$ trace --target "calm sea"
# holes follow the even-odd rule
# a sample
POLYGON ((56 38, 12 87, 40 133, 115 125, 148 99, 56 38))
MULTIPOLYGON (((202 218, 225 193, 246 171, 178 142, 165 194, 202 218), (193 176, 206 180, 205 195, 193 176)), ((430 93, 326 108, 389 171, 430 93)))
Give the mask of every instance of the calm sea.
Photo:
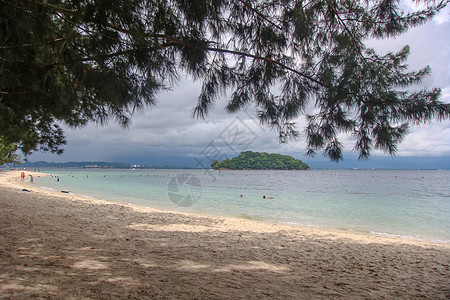
POLYGON ((35 178, 34 185, 59 191, 64 190, 79 195, 166 209, 217 216, 227 216, 279 223, 387 235, 394 235, 450 242, 450 170, 323 170, 301 171, 216 171, 194 170, 103 170, 65 169, 42 171, 51 175, 35 178))

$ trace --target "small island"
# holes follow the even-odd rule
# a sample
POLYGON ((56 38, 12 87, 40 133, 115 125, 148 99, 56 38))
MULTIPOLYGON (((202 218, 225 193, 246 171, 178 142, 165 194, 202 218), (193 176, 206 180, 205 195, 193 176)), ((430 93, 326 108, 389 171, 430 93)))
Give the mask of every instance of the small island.
POLYGON ((234 158, 221 161, 214 160, 211 164, 211 169, 239 170, 309 170, 309 165, 288 155, 284 155, 271 153, 263 153, 248 151, 245 152, 241 152, 240 155, 234 158))

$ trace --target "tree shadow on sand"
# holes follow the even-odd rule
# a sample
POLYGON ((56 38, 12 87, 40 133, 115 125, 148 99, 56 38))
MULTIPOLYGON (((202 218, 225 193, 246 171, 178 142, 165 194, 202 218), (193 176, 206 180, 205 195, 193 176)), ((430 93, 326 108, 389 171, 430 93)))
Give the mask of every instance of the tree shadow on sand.
POLYGON ((301 235, 294 231, 276 230, 269 232, 256 232, 227 227, 224 220, 159 212, 141 212, 131 207, 117 204, 100 205, 61 197, 52 197, 29 193, 25 197, 18 192, 0 187, 2 195, 0 214, 0 298, 9 299, 39 298, 84 299, 253 299, 257 298, 278 299, 294 299, 309 298, 322 299, 355 297, 360 298, 445 298, 450 296, 448 288, 450 257, 448 248, 417 246, 405 244, 370 244, 324 235, 301 235))

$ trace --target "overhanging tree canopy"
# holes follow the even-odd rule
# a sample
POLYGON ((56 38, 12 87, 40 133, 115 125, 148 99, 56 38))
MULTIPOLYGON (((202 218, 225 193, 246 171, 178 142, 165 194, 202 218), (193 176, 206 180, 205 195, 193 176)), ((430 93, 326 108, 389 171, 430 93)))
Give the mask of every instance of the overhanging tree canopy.
POLYGON ((0 165, 11 163, 18 164, 20 163, 20 158, 17 154, 13 153, 17 150, 17 146, 14 144, 8 144, 3 141, 0 136, 0 165))
POLYGON ((394 155, 398 144, 406 134, 409 124, 417 124, 436 119, 449 119, 450 106, 439 101, 440 89, 412 89, 431 70, 427 67, 418 71, 407 71, 406 61, 409 51, 407 45, 397 53, 381 55, 365 46, 364 41, 369 38, 386 38, 400 34, 412 27, 424 23, 450 1, 417 1, 429 5, 425 10, 402 14, 398 1, 386 0, 373 1, 329 0, 292 1, 208 0, 111 0, 107 1, 81 0, 0 0, 0 135, 6 143, 16 143, 26 153, 39 149, 60 153, 65 140, 59 122, 78 127, 90 121, 104 122, 113 118, 126 127, 134 112, 155 104, 155 94, 175 82, 183 71, 204 82, 193 116, 204 117, 217 98, 226 91, 230 97, 227 110, 234 113, 252 102, 256 105, 260 122, 277 129, 281 143, 298 134, 293 120, 304 113, 308 103, 315 104, 316 112, 307 117, 308 124, 305 130, 309 155, 321 150, 333 160, 341 159, 343 150, 337 134, 344 132, 357 138, 354 150, 359 152, 361 158, 367 158, 374 147, 394 155))

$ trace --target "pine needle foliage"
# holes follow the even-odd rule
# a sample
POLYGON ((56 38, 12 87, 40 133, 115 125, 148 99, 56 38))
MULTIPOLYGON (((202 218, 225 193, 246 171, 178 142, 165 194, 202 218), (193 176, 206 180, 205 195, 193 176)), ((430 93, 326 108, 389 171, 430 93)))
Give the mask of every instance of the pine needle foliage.
POLYGON ((13 144, 6 144, 0 137, 0 167, 4 164, 20 164, 20 156, 15 153, 17 149, 17 145, 13 144))
POLYGON ((400 1, 388 0, 312 0, 306 1, 282 0, 107 0, 0 0, 0 136, 8 143, 16 143, 25 154, 38 149, 60 153, 66 141, 60 124, 77 127, 92 121, 103 123, 113 120, 124 126, 128 125, 134 113, 155 104, 157 92, 171 87, 185 72, 204 83, 193 112, 194 117, 205 117, 219 96, 229 96, 227 111, 236 112, 251 104, 256 105, 260 122, 279 131, 279 141, 285 142, 300 135, 294 123, 300 115, 305 115, 307 105, 315 104, 315 113, 307 116, 305 132, 308 155, 322 150, 332 160, 341 160, 343 146, 339 139, 341 132, 355 137, 354 149, 363 158, 368 158, 373 149, 380 149, 392 155, 408 131, 408 125, 449 118, 450 106, 440 101, 440 88, 423 89, 416 87, 430 71, 429 66, 417 71, 410 71, 407 65, 408 45, 396 53, 380 55, 363 43, 370 38, 383 39, 398 35, 427 21, 447 5, 449 1, 421 1, 427 8, 409 13, 401 11, 400 1))

